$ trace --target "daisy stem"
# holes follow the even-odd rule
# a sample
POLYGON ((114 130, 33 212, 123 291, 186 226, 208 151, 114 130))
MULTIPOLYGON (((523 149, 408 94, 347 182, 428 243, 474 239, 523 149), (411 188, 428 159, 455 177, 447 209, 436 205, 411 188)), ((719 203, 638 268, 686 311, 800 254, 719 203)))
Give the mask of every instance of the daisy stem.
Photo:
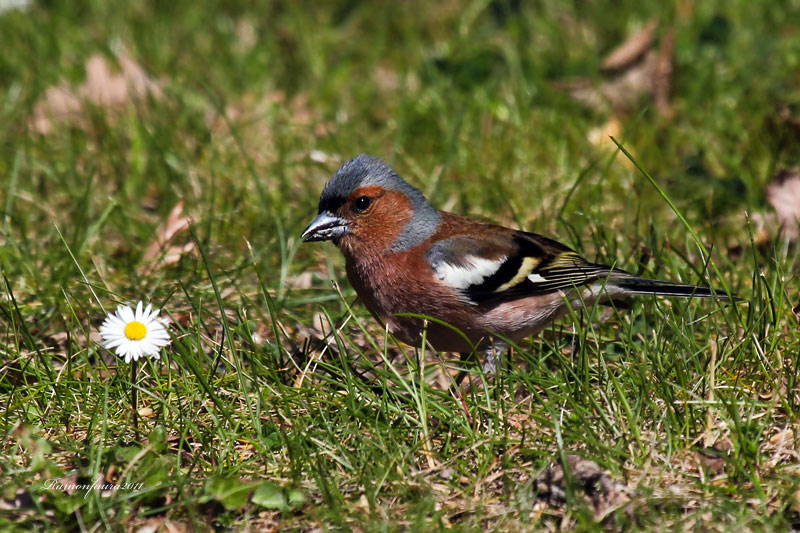
POLYGON ((133 413, 133 424, 135 435, 135 439, 138 443, 139 439, 138 416, 138 393, 136 385, 136 376, 138 368, 138 360, 133 360, 131 366, 131 401, 133 413))

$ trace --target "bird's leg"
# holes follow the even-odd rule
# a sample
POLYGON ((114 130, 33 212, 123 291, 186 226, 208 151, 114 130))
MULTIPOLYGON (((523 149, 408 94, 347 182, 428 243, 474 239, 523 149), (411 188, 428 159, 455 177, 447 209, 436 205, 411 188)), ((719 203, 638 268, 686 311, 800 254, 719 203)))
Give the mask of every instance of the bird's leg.
MULTIPOLYGON (((496 343, 494 342, 484 350, 484 362, 482 368, 484 377, 493 378, 497 373, 502 360, 502 356, 507 350, 506 344, 496 343)), ((476 376, 464 388, 467 390, 472 387, 477 387, 480 382, 481 376, 476 376)))
POLYGON ((507 351, 507 347, 503 344, 499 343, 492 343, 489 347, 484 350, 485 359, 484 357, 483 371, 486 376, 492 377, 497 373, 498 367, 501 362, 502 355, 507 351))
MULTIPOLYGON (((455 379, 455 385, 452 389, 454 396, 460 400, 461 406, 469 425, 472 426, 472 419, 470 414, 464 397, 464 392, 468 391, 468 387, 462 387, 461 383, 468 372, 466 368, 462 368, 459 372, 455 379)), ((466 352, 464 353, 460 353, 460 361, 465 364, 472 354, 471 352, 466 352)))
MULTIPOLYGON (((484 375, 491 378, 497 373, 498 367, 501 362, 501 357, 508 349, 505 344, 497 343, 493 343, 484 350, 484 362, 482 368, 484 375)), ((455 385, 453 393, 460 401, 462 408, 471 426, 472 420, 465 401, 464 394, 474 387, 477 387, 480 381, 480 376, 474 377, 462 386, 461 383, 469 372, 466 368, 462 368, 455 379, 455 385)), ((460 361, 465 364, 471 357, 474 352, 462 352, 460 355, 460 361)))
MULTIPOLYGON (((506 345, 501 343, 493 343, 484 350, 484 361, 482 369, 485 376, 491 378, 496 374, 501 361, 502 356, 508 349, 506 345)), ((477 386, 480 376, 477 376, 461 387, 464 393, 474 386, 477 386)), ((459 386, 468 372, 466 369, 462 369, 457 376, 455 382, 459 386)), ((466 362, 473 353, 466 352, 460 354, 462 362, 466 362)))

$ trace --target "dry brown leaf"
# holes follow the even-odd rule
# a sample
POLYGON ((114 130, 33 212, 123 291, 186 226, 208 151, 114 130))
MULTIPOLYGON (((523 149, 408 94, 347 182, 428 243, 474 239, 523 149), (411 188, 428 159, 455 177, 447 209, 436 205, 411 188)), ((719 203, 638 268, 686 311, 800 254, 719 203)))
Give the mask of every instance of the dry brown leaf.
POLYGON ((52 126, 51 119, 58 118, 62 118, 67 116, 78 115, 81 109, 81 103, 78 97, 65 87, 51 87, 46 90, 43 98, 38 102, 34 111, 33 128, 39 132, 45 134, 50 131, 52 126))
POLYGON ((139 268, 139 272, 148 272, 153 270, 158 266, 164 266, 176 263, 186 254, 196 251, 196 244, 192 241, 182 245, 171 245, 175 238, 187 231, 191 224, 192 220, 189 216, 182 216, 184 204, 183 200, 179 200, 170 212, 165 222, 159 229, 154 240, 149 245, 142 258, 146 263, 139 268))
POLYGON ((654 81, 658 67, 659 57, 654 51, 650 51, 644 55, 643 59, 601 85, 599 91, 603 98, 611 104, 614 109, 624 111, 630 108, 641 96, 653 94, 654 81))
POLYGON ((772 444, 783 444, 783 442, 790 439, 793 435, 793 431, 790 429, 785 429, 777 432, 768 440, 772 444))
POLYGON ((800 170, 794 168, 790 169, 782 169, 777 172, 772 181, 766 189, 768 203, 775 209, 783 235, 793 241, 797 240, 800 235, 800 170))
POLYGON ((89 59, 86 66, 87 78, 84 84, 79 90, 79 96, 96 105, 102 107, 109 107, 123 105, 134 99, 145 97, 149 93, 156 97, 161 97, 161 91, 157 84, 150 79, 142 68, 128 56, 124 54, 118 57, 120 73, 115 74, 106 60, 103 56, 96 54, 89 59))
POLYGON ((577 100, 589 107, 597 109, 604 109, 609 106, 618 114, 625 114, 643 96, 651 96, 657 111, 663 116, 670 117, 672 112, 669 100, 673 70, 674 31, 670 28, 665 32, 657 49, 655 45, 656 21, 650 21, 641 29, 613 51, 603 60, 601 67, 605 74, 605 80, 599 83, 585 78, 572 80, 558 85, 567 91, 577 100))
POLYGON ((655 32, 658 26, 657 20, 650 20, 642 28, 613 50, 606 56, 601 65, 604 70, 619 70, 627 67, 639 59, 651 49, 655 36, 655 32))
POLYGON ((705 447, 695 452, 695 459, 713 478, 723 472, 727 462, 725 458, 729 455, 733 445, 729 438, 725 438, 715 442, 712 448, 705 447))
POLYGON ((160 263, 163 267, 169 265, 179 262, 182 257, 197 250, 196 244, 192 241, 181 246, 168 246, 160 263))
MULTIPOLYGON (((65 361, 60 358, 66 358, 70 352, 69 342, 75 347, 85 347, 90 343, 101 344, 102 338, 97 330, 92 330, 89 335, 88 339, 82 330, 78 329, 70 333, 63 331, 57 332, 51 335, 42 335, 41 338, 43 344, 52 354, 59 357, 53 358, 53 364, 55 368, 60 370, 63 366, 65 361)), ((109 364, 114 361, 115 356, 111 353, 107 351, 102 351, 102 358, 109 364)), ((5 371, 14 372, 14 367, 0 366, 0 374, 5 371)))
MULTIPOLYGON (((608 512, 625 504, 631 499, 630 491, 626 485, 616 481, 602 471, 600 467, 593 461, 581 458, 576 455, 569 454, 566 458, 572 478, 578 486, 583 489, 592 504, 597 515, 604 516, 608 512)), ((566 481, 563 465, 554 462, 544 470, 534 484, 540 498, 545 499, 550 505, 563 505, 566 501, 566 481)))
POLYGON ((44 96, 37 104, 34 111, 33 126, 36 131, 45 134, 52 130, 52 120, 78 120, 82 118, 85 102, 104 108, 120 107, 132 101, 143 98, 148 95, 159 99, 163 94, 157 82, 150 79, 142 67, 125 54, 118 55, 119 73, 115 73, 103 55, 95 54, 88 61, 86 67, 86 80, 82 85, 73 90, 63 84, 46 90, 44 96))

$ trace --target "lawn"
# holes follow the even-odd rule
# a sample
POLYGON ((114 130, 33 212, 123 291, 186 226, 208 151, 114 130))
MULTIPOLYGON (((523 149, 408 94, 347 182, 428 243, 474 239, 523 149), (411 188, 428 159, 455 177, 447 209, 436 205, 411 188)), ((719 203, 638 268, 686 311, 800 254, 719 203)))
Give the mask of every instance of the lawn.
POLYGON ((506 1, 423 2, 87 1, 0 1, 0 415, 0 530, 353 530, 357 531, 440 530, 786 530, 800 525, 800 308, 797 217, 800 201, 800 2, 506 1), (299 235, 315 215, 322 185, 342 163, 362 152, 381 156, 440 208, 555 237, 590 259, 650 277, 726 288, 744 299, 738 303, 641 297, 625 308, 598 306, 571 314, 516 346, 494 380, 470 364, 476 383, 462 402, 450 392, 459 356, 398 343, 357 302, 339 253, 331 243, 302 243, 299 235), (172 341, 159 358, 128 364, 100 345, 99 329, 108 312, 142 300, 169 318, 172 341))

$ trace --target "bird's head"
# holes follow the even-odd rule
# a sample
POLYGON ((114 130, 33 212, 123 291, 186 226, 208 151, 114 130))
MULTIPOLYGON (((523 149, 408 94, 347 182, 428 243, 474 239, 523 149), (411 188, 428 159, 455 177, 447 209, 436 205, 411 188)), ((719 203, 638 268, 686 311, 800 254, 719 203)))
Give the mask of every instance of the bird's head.
POLYGON ((331 240, 346 253, 367 249, 376 252, 391 252, 408 250, 422 243, 435 233, 441 219, 441 213, 431 205, 420 191, 407 183, 381 159, 362 154, 344 164, 324 186, 319 202, 318 215, 304 231, 302 237, 305 242, 331 240))

